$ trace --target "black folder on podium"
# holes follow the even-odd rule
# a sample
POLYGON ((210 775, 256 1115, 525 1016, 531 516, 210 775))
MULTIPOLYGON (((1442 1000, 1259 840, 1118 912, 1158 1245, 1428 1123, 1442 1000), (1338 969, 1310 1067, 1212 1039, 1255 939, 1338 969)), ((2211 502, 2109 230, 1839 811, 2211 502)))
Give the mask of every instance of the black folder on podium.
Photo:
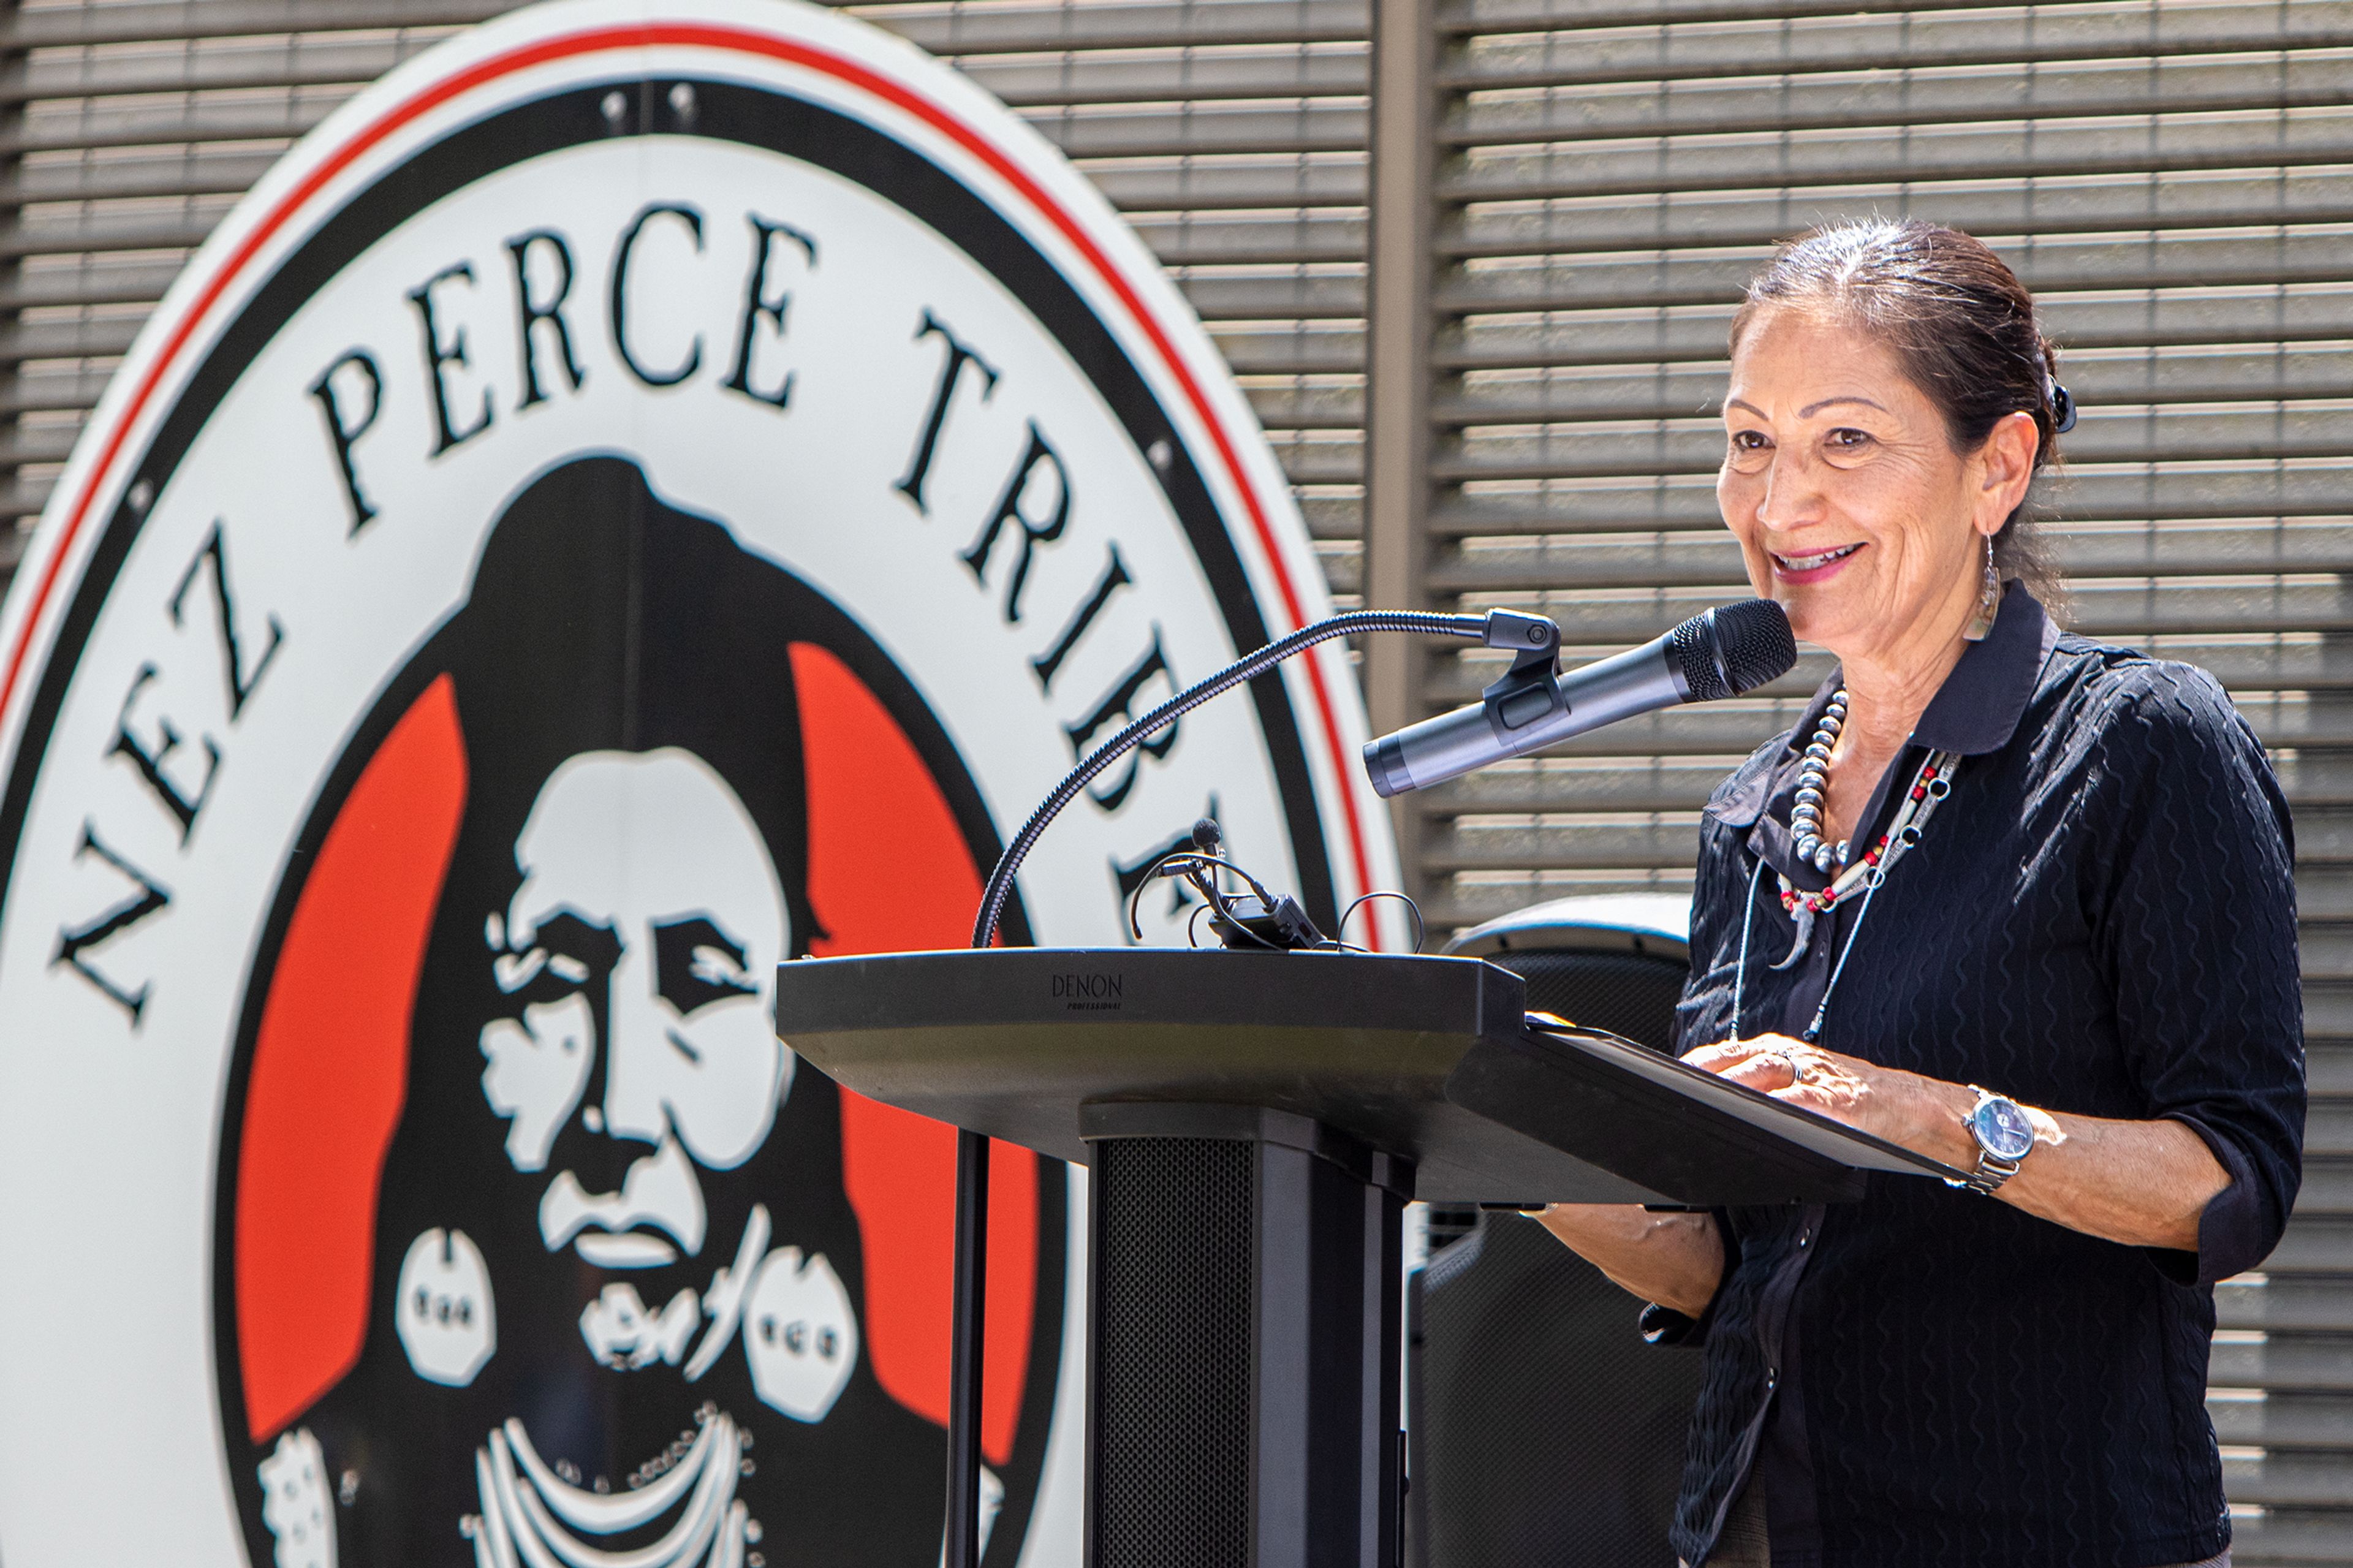
POLYGON ((1091 1167, 1087 1568, 1143 1568, 1175 1561, 1252 1568, 1387 1568, 1399 1561, 1399 1215, 1409 1199, 1521 1205, 1579 1202, 1686 1205, 1853 1201, 1873 1172, 1957 1179, 1960 1172, 1606 1034, 1526 1015, 1521 979, 1480 959, 1348 952, 1134 949, 934 952, 795 961, 778 968, 776 1025, 784 1041, 840 1083, 872 1099, 1091 1167))

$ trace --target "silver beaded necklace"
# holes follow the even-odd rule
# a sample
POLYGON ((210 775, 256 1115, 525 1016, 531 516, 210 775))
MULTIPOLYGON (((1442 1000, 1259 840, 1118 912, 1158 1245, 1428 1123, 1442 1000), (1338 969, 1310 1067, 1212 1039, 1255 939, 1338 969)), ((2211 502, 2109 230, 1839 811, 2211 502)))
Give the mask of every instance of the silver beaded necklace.
MULTIPOLYGON (((1934 751, 1924 762, 1889 827, 1862 857, 1850 865, 1850 840, 1831 845, 1822 838, 1820 826, 1830 754, 1847 714, 1848 692, 1836 690, 1803 754, 1791 817, 1794 854, 1827 875, 1833 864, 1843 868, 1828 887, 1810 893, 1799 891, 1787 877, 1777 875, 1781 902, 1795 925, 1789 953, 1769 967, 1781 972, 1796 964, 1808 950, 1816 918, 1860 892, 1864 901, 1834 964, 1817 1009, 1801 1037, 1810 1043, 1820 1036, 1833 994, 1879 887, 1900 857, 1919 843, 1926 824, 1947 793, 1960 757, 1954 752, 1934 751)), ((1750 879, 1736 967, 1733 1028, 1736 1037, 1745 991, 1746 968, 1757 886, 1765 868, 1761 857, 1750 879)))
POLYGON ((1812 739, 1803 753, 1791 821, 1795 852, 1799 859, 1812 863, 1818 871, 1827 874, 1833 862, 1843 867, 1849 859, 1850 841, 1841 839, 1833 847, 1821 837, 1821 810, 1826 799, 1826 780, 1831 754, 1847 713, 1848 692, 1840 688, 1823 712, 1812 739))

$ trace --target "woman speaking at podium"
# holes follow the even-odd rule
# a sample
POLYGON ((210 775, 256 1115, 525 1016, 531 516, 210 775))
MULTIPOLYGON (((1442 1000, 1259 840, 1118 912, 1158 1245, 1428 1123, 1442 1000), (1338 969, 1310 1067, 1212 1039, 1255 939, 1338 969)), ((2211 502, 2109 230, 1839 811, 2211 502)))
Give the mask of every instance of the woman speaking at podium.
POLYGON ((1752 755, 1714 795, 1704 816, 1680 1040, 1693 1062, 1958 1167, 1967 1184, 1876 1175, 1860 1204, 1680 1214, 1556 1205, 1545 1221, 1559 1237, 1647 1300, 1651 1339, 1702 1346, 1707 1360, 1671 1538, 1686 1563, 1794 1568, 2119 1568, 2228 1563, 2230 1526, 2204 1394, 2214 1281, 2259 1264, 2279 1239, 2298 1186, 2305 1091, 2289 813, 2257 742, 2211 675, 2060 631, 2024 513, 2030 482, 2073 417, 2027 290, 1983 244, 1943 226, 1875 220, 1816 231, 1785 248, 1753 282, 1734 324, 1719 502, 1755 584, 1840 662, 1792 730, 1752 755))

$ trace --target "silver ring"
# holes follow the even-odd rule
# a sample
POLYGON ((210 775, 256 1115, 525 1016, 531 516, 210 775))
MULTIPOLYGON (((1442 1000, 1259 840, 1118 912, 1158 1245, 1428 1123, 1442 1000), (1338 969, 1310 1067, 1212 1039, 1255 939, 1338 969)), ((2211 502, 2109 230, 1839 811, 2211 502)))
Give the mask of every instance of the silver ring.
POLYGON ((1779 1062, 1789 1073, 1793 1085, 1804 1081, 1804 1074, 1797 1060, 1787 1053, 1776 1051, 1765 1054, 1769 1058, 1779 1062))

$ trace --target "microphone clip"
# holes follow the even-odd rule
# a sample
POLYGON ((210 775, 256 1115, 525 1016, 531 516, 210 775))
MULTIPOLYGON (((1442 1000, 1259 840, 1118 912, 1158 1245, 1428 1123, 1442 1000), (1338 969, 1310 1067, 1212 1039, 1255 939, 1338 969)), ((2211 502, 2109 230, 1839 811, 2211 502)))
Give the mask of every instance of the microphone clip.
POLYGON ((1485 647, 1511 651, 1514 657, 1510 669, 1482 689, 1482 701, 1499 742, 1511 732, 1567 711, 1567 704, 1557 679, 1561 636, 1558 626, 1548 618, 1502 609, 1489 611, 1482 640, 1485 647))
POLYGON ((1333 946, 1293 897, 1276 894, 1226 855, 1221 826, 1213 817, 1202 817, 1193 826, 1189 848, 1173 848, 1162 856, 1135 888, 1127 903, 1131 939, 1143 940, 1136 905, 1150 879, 1167 879, 1181 880, 1192 887, 1203 901, 1194 910, 1194 919, 1207 911, 1211 928, 1225 948, 1284 951, 1333 946), (1226 893, 1219 885, 1219 873, 1230 875, 1248 886, 1249 893, 1226 893))

